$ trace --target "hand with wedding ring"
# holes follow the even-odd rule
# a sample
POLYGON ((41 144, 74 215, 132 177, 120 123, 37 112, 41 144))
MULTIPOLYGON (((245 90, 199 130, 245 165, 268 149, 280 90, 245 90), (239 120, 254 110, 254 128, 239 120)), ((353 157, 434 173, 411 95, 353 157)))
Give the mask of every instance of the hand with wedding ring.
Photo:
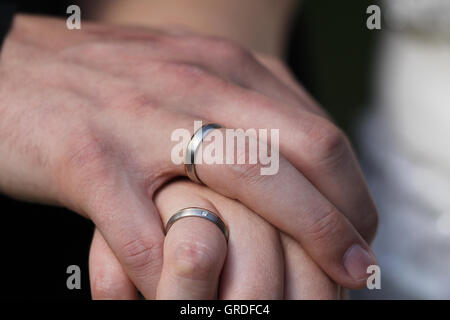
MULTIPOLYGON (((172 182, 160 190, 155 197, 155 203, 165 225, 176 212, 185 208, 201 208, 220 217, 231 232, 228 243, 221 228, 206 219, 193 216, 176 220, 166 236, 164 247, 164 261, 159 284, 157 283, 156 299, 339 299, 341 294, 340 288, 320 269, 296 241, 276 229, 238 201, 229 199, 203 186, 182 179, 172 182)), ((98 231, 95 232, 90 254, 90 273, 92 295, 94 299, 138 299, 137 289, 121 267, 119 262, 98 231)))
MULTIPOLYGON (((206 186, 192 186, 222 200, 237 210, 214 211, 215 207, 204 208, 221 215, 229 227, 230 239, 222 279, 236 279, 241 277, 239 264, 247 258, 237 252, 257 252, 247 238, 243 247, 235 240, 256 226, 267 231, 252 233, 257 244, 264 243, 274 249, 260 261, 272 261, 281 254, 277 229, 304 254, 337 283, 349 288, 360 288, 365 285, 367 266, 377 262, 369 246, 377 228, 377 213, 348 140, 323 111, 290 76, 280 63, 254 55, 231 41, 175 30, 108 26, 84 23, 83 29, 75 33, 68 31, 63 20, 18 15, 3 45, 0 62, 0 190, 5 194, 22 199, 64 206, 92 220, 98 229, 93 245, 108 246, 129 280, 148 299, 170 296, 164 288, 171 285, 169 259, 179 252, 198 255, 200 265, 207 255, 191 246, 176 248, 179 234, 187 239, 221 232, 213 223, 197 217, 182 219, 174 224, 164 241, 164 222, 179 209, 191 206, 202 207, 207 204, 189 202, 189 198, 178 194, 158 203, 158 192, 171 194, 173 178, 186 175, 184 165, 171 162, 171 132, 182 127, 193 133, 193 122, 201 119, 205 123, 218 123, 225 128, 263 128, 280 130, 280 158, 278 175, 260 176, 260 164, 207 165, 195 164, 196 175, 206 186), (182 227, 189 223, 203 226, 195 234, 182 227), (259 223, 233 223, 236 216, 259 223)), ((272 271, 242 272, 250 282, 273 274, 281 267, 274 263, 272 271)), ((212 239, 218 251, 225 252, 224 238, 212 239)), ((189 270, 191 260, 171 267, 189 270)), ((219 275, 214 268, 209 275, 215 282, 219 275)), ((237 292, 232 281, 225 285, 237 292)), ((277 297, 282 289, 278 288, 273 292, 277 297)), ((216 260, 225 259, 222 252, 216 260)))

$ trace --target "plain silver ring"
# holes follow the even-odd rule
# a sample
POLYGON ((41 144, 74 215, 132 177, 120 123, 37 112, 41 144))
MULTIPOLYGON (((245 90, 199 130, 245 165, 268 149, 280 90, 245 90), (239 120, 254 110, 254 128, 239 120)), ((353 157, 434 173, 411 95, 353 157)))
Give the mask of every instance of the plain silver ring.
POLYGON ((200 179, 197 174, 195 166, 195 156, 198 148, 204 139, 211 131, 215 129, 222 128, 219 124, 212 123, 203 126, 194 133, 189 142, 187 146, 184 165, 186 174, 189 179, 195 182, 200 184, 204 184, 200 179))
POLYGON ((168 221, 166 225, 165 232, 167 234, 169 230, 175 222, 182 218, 191 217, 198 217, 206 219, 213 223, 221 230, 225 237, 227 242, 229 237, 229 232, 227 226, 220 217, 216 214, 208 210, 202 208, 194 207, 189 207, 180 210, 175 213, 168 221))

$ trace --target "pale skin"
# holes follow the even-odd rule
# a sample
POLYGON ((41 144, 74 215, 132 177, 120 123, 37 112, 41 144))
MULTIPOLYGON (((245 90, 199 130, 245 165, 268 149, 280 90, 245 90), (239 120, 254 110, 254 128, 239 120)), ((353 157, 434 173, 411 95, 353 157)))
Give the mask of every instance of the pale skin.
MULTIPOLYGON (((97 227, 92 246, 90 261, 93 298, 135 298, 138 290, 148 299, 164 298, 336 298, 340 294, 336 282, 346 287, 359 288, 365 285, 365 266, 377 263, 368 245, 374 235, 376 227, 376 211, 348 141, 322 110, 293 79, 280 61, 272 57, 257 56, 241 45, 246 39, 235 39, 240 44, 218 37, 213 38, 177 27, 139 28, 115 27, 84 23, 81 32, 68 32, 64 21, 18 15, 2 49, 0 68, 0 173, 0 189, 6 194, 23 199, 65 206, 94 221, 97 227), (206 187, 180 181, 165 184, 175 177, 184 175, 183 167, 170 162, 170 133, 177 128, 191 129, 195 120, 220 123, 231 128, 280 128, 280 172, 274 176, 261 177, 254 166, 218 166, 198 165, 197 170, 206 187), (189 206, 206 207, 219 213, 230 226, 231 235, 228 246, 219 230, 209 222, 192 218, 177 222, 165 239, 163 225, 176 210, 189 206), (205 272, 193 272, 195 265, 205 272)), ((266 48, 256 48, 270 55, 282 50, 269 42, 266 48)), ((106 19, 114 23, 114 14, 106 19)))
MULTIPOLYGON (((317 266, 296 241, 278 231, 253 212, 238 202, 223 196, 207 188, 185 180, 178 180, 163 188, 156 195, 155 202, 164 224, 174 212, 186 207, 201 207, 219 214, 232 231, 228 244, 228 252, 225 238, 219 229, 208 221, 196 218, 185 218, 173 225, 165 239, 163 271, 157 289, 156 299, 338 299, 341 293, 339 287, 317 266)), ((90 267, 92 290, 95 299, 137 299, 137 292, 133 284, 126 276, 114 255, 97 231, 91 247, 90 267)))

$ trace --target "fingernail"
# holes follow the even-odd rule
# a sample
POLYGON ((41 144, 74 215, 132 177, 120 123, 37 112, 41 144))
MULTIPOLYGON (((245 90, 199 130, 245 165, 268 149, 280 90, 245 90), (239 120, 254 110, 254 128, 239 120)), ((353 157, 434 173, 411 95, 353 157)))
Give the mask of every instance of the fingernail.
POLYGON ((376 265, 377 261, 374 255, 365 250, 358 244, 354 244, 347 250, 344 256, 344 266, 348 274, 353 278, 358 281, 365 279, 370 275, 367 272, 367 268, 371 265, 376 265))

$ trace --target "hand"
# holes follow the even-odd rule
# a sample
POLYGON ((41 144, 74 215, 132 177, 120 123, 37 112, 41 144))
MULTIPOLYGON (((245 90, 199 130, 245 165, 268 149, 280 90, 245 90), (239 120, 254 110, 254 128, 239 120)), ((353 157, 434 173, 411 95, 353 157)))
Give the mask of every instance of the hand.
MULTIPOLYGON (((219 214, 229 228, 228 253, 226 239, 219 228, 209 221, 199 218, 185 218, 175 222, 166 237, 164 245, 164 261, 160 282, 153 285, 157 288, 157 299, 294 299, 340 299, 340 288, 315 264, 298 243, 275 229, 256 214, 238 202, 220 195, 206 187, 184 180, 179 180, 166 185, 155 195, 155 203, 165 226, 170 217, 177 211, 186 207, 200 207, 219 214)), ((92 298, 97 299, 137 299, 138 295, 135 287, 124 271, 114 254, 98 231, 96 229, 91 247, 89 264, 92 298)))
POLYGON ((227 197, 236 199, 300 243, 317 264, 341 285, 353 288, 365 286, 366 266, 376 262, 367 243, 374 235, 376 224, 376 212, 347 139, 323 114, 319 107, 295 84, 282 81, 255 59, 249 52, 226 40, 177 32, 83 24, 82 32, 69 32, 62 20, 22 16, 18 16, 1 52, 0 72, 0 173, 0 188, 7 194, 25 199, 63 205, 93 220, 132 280, 146 298, 154 297, 156 288, 150 285, 158 279, 161 270, 163 234, 161 222, 151 198, 159 187, 174 177, 184 175, 184 169, 170 160, 172 131, 178 128, 192 129, 194 121, 217 122, 229 128, 280 128, 280 172, 273 176, 260 176, 258 165, 197 165, 198 174, 208 187, 227 197))

